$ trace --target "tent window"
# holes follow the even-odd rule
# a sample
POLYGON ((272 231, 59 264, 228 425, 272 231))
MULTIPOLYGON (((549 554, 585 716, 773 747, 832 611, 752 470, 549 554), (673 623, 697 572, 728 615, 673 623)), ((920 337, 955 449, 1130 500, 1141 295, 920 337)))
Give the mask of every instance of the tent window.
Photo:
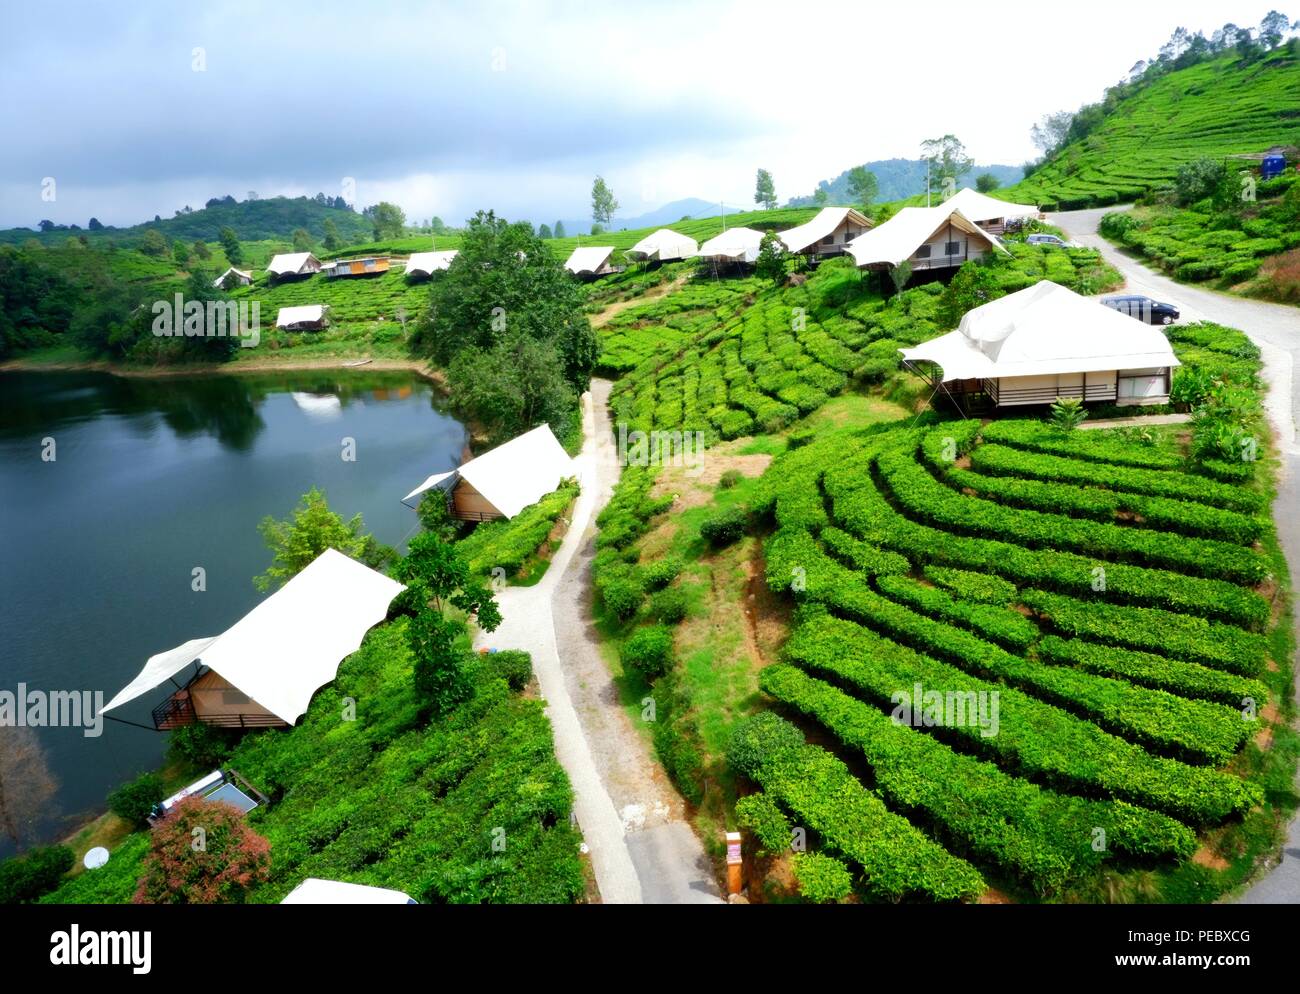
POLYGON ((834 244, 834 232, 825 236, 822 240, 822 244, 826 245, 830 245, 834 244))
POLYGON ((954 256, 961 253, 961 246, 959 242, 950 241, 946 243, 945 252, 946 256, 954 256))
POLYGON ((918 247, 914 255, 919 259, 927 259, 931 257, 931 246, 927 244, 918 247))

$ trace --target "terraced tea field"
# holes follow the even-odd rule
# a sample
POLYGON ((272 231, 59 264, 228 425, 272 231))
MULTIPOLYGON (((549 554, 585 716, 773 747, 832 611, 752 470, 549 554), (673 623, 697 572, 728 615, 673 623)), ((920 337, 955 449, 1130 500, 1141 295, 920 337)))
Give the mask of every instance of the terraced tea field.
POLYGON ((863 781, 845 779, 845 789, 879 797, 881 810, 852 819, 829 800, 799 792, 796 774, 816 747, 796 745, 787 726, 768 715, 744 731, 737 752, 746 774, 798 823, 813 826, 834 851, 864 872, 868 891, 881 898, 975 899, 990 885, 1038 898, 1068 897, 1102 870, 1121 877, 1161 866, 1216 894, 1236 877, 1193 857, 1199 837, 1256 817, 1265 792, 1258 778, 1260 715, 1281 690, 1268 639, 1274 562, 1259 542, 1270 530, 1263 496, 1251 487, 1207 479, 1184 465, 1172 436, 1153 446, 1102 430, 1064 437, 1041 422, 966 420, 927 428, 837 433, 786 453, 765 474, 752 506, 776 528, 766 544, 766 582, 801 605, 782 662, 762 672, 759 684, 785 714, 818 726, 869 772, 863 781), (880 877, 837 840, 872 832, 887 811, 920 830, 906 845, 917 859, 937 840, 946 858, 924 857, 925 872, 880 877), (895 721, 900 692, 938 691, 937 705, 925 697, 925 720, 895 721), (999 702, 995 727, 974 722, 976 700, 999 702), (952 695, 973 709, 954 720, 952 695))

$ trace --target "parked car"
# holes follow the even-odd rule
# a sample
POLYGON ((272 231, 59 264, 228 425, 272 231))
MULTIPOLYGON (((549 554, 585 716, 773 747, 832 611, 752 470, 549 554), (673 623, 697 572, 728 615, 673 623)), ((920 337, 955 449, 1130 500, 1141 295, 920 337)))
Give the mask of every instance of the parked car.
POLYGON ((1078 244, 1072 241, 1066 241, 1057 236, 1050 234, 1037 233, 1027 236, 1026 241, 1027 244, 1059 248, 1079 248, 1078 244))
POLYGON ((1149 324, 1159 324, 1168 325, 1180 318, 1180 312, 1174 305, 1157 301, 1144 295, 1122 295, 1103 298, 1101 303, 1113 309, 1149 324))

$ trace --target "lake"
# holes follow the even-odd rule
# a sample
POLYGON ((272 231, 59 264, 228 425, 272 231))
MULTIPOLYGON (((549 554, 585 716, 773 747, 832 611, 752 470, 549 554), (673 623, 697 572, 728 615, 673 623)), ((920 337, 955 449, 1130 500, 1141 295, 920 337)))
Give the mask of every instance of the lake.
MULTIPOLYGON (((0 373, 0 690, 103 690, 105 703, 141 669, 147 657, 195 637, 218 635, 264 598, 251 583, 271 559, 256 526, 267 515, 285 519, 307 489, 318 485, 341 516, 363 515, 366 528, 384 543, 401 547, 417 526, 416 515, 399 500, 429 474, 459 465, 467 437, 462 425, 439 410, 431 386, 413 374, 332 370, 291 373, 143 378, 94 373, 0 373), (206 591, 191 589, 195 566, 206 572, 206 591), (346 439, 353 439, 354 461, 343 459, 346 439)), ((99 738, 87 738, 81 728, 37 729, 50 771, 59 782, 58 805, 40 825, 43 836, 53 837, 98 808, 111 787, 159 763, 168 736, 106 720, 99 738)), ((119 710, 122 717, 149 725, 149 711, 167 693, 162 688, 119 710)))

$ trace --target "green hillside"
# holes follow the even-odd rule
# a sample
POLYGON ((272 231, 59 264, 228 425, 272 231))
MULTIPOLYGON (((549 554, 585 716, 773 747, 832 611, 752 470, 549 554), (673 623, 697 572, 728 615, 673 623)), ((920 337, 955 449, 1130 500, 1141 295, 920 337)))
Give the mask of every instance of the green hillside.
MULTIPOLYGON (((908 199, 925 189, 926 161, 895 158, 864 163, 864 167, 876 176, 879 189, 873 203, 884 203, 908 199)), ((993 174, 1003 186, 1015 183, 1022 178, 1023 166, 995 165, 975 165, 963 179, 963 184, 973 186, 976 177, 985 173, 993 174)), ((832 180, 821 180, 817 188, 827 192, 827 203, 845 205, 853 203, 848 184, 849 171, 845 170, 832 180)), ((791 198, 788 202, 787 207, 815 207, 814 197, 809 195, 791 198)))
POLYGON ((158 230, 169 242, 179 240, 189 243, 198 240, 216 242, 222 227, 232 227, 241 240, 289 239, 296 228, 307 229, 315 239, 323 239, 325 220, 332 220, 344 242, 370 237, 372 229, 370 220, 347 208, 333 205, 320 194, 320 199, 306 197, 290 198, 282 197, 236 202, 231 199, 210 201, 211 206, 124 228, 107 226, 100 228, 57 226, 48 231, 20 228, 0 230, 0 243, 21 244, 33 238, 45 244, 62 244, 70 237, 86 236, 91 243, 105 239, 129 245, 150 229, 158 230))
POLYGON ((1300 59, 1292 46, 1282 46, 1259 61, 1247 64, 1236 53, 1162 75, 1150 82, 1135 84, 1133 92, 1119 101, 1084 139, 1066 145, 1028 178, 1004 192, 1016 200, 1039 203, 1050 209, 1074 209, 1125 202, 1170 185, 1180 165, 1201 158, 1262 151, 1275 144, 1300 144, 1300 59))

